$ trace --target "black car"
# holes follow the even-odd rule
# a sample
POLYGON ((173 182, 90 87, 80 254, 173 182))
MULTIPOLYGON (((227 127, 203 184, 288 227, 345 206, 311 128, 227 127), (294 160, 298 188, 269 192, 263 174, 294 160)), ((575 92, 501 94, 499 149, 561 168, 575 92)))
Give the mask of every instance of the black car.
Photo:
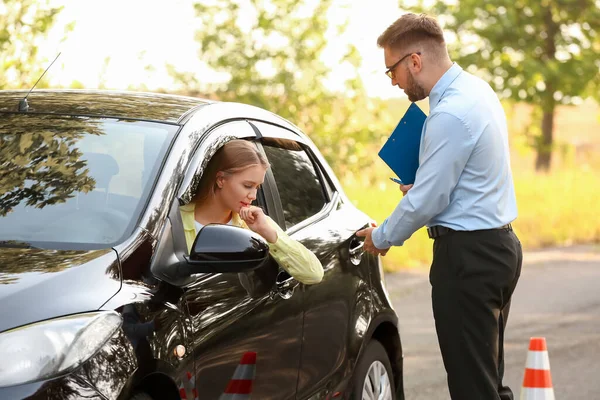
POLYGON ((251 106, 160 94, 51 90, 34 92, 28 96, 28 108, 18 108, 24 91, 0 91, 0 400, 35 399, 248 399, 403 399, 402 352, 396 316, 386 291, 380 260, 364 252, 355 232, 371 223, 370 218, 351 204, 325 160, 308 137, 291 123, 267 111, 251 106), (272 164, 255 202, 280 226, 317 255, 325 272, 321 284, 301 285, 276 265, 264 240, 249 230, 225 225, 209 225, 202 229, 188 255, 179 209, 191 197, 191 189, 216 149, 233 138, 251 140, 272 164))

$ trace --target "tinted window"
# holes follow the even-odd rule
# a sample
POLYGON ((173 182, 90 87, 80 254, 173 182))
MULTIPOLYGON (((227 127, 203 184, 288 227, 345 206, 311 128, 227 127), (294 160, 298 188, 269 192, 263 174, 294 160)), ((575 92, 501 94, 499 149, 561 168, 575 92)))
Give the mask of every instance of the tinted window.
POLYGON ((55 245, 68 243, 91 248, 107 247, 121 240, 132 231, 142 210, 163 157, 177 127, 155 123, 97 118, 64 117, 44 115, 0 114, 0 236, 0 241, 14 241, 30 243, 35 246, 51 248, 55 245))
POLYGON ((264 143, 265 152, 271 165, 271 169, 275 179, 283 208, 287 229, 308 218, 317 213, 322 209, 326 202, 322 186, 316 173, 312 162, 308 155, 296 142, 280 140, 279 144, 285 144, 285 148, 264 143))

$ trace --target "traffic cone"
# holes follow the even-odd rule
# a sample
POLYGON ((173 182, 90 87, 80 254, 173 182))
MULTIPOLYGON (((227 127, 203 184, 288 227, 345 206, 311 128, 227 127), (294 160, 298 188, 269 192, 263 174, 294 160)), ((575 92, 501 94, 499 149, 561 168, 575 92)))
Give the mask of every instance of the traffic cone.
POLYGON ((248 400, 251 398, 252 388, 252 384, 255 377, 256 369, 256 358, 257 354, 254 352, 245 352, 242 357, 241 360, 227 386, 224 392, 220 397, 219 400, 248 400))
MULTIPOLYGON (((190 385, 193 397, 192 400, 198 400, 198 395, 197 390, 195 386, 195 379, 193 375, 189 372, 186 372, 186 376, 189 384, 190 385)), ((187 394, 185 385, 182 381, 179 386, 179 391, 181 400, 187 400, 187 394)))
POLYGON ((182 381, 179 386, 179 391, 181 400, 187 400, 187 396, 185 387, 182 381))
POLYGON ((555 400, 551 378, 549 358, 545 338, 541 337, 531 337, 527 359, 522 389, 520 399, 523 400, 555 400))
POLYGON ((187 377, 192 389, 192 393, 193 397, 194 400, 198 400, 198 395, 197 390, 195 384, 195 379, 193 375, 189 372, 187 372, 187 377))

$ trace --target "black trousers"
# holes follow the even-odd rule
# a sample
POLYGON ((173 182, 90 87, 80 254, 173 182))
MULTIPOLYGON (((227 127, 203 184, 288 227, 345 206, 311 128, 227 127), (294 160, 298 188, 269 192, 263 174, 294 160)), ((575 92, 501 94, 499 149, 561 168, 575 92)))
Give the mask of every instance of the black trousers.
POLYGON ((503 229, 465 232, 452 232, 435 239, 433 261, 430 272, 430 282, 432 286, 432 303, 438 340, 446 372, 450 394, 453 400, 482 400, 513 399, 512 391, 502 384, 504 372, 503 347, 504 331, 508 317, 511 297, 518 281, 522 264, 522 250, 520 242, 514 232, 503 229))

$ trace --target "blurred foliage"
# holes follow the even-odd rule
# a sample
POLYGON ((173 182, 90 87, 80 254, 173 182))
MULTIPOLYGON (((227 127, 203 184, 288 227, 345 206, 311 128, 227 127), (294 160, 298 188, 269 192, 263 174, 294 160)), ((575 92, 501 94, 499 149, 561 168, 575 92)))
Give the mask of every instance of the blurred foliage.
POLYGON ((463 67, 472 72, 478 71, 492 86, 501 97, 534 104, 539 110, 537 116, 541 129, 532 143, 538 153, 536 164, 537 170, 549 170, 553 145, 554 118, 556 106, 560 104, 572 104, 578 97, 589 95, 592 87, 600 88, 600 8, 597 0, 492 0, 483 2, 476 0, 461 0, 450 3, 443 0, 437 0, 431 8, 425 10, 422 1, 416 12, 424 10, 438 16, 446 31, 454 35, 456 40, 449 44, 451 57, 463 67))
POLYGON ((111 252, 110 249, 97 250, 91 251, 57 250, 28 249, 18 248, 3 248, 0 254, 0 266, 2 266, 0 274, 0 284, 5 284, 16 283, 19 279, 18 274, 27 273, 54 273, 62 271, 66 269, 84 264, 111 252))
MULTIPOLYGON (((334 71, 329 70, 321 60, 327 44, 324 33, 329 29, 327 13, 333 0, 307 1, 268 0, 260 1, 213 0, 196 3, 195 8, 201 24, 196 36, 201 48, 199 56, 211 69, 223 73, 224 83, 208 84, 195 74, 177 71, 172 65, 170 71, 175 80, 184 85, 187 93, 214 98, 225 101, 233 101, 255 105, 269 110, 289 120, 310 136, 337 173, 342 175, 360 170, 372 162, 372 153, 367 145, 387 133, 392 126, 382 114, 382 102, 367 97, 360 79, 356 76, 346 81, 344 93, 337 93, 326 89, 325 81, 334 71)), ((356 70, 361 61, 355 46, 350 46, 338 68, 356 70)), ((342 32, 345 26, 333 27, 342 32)))
MULTIPOLYGON (((30 89, 42 74, 47 65, 41 63, 38 56, 39 41, 45 37, 56 20, 57 15, 63 7, 50 7, 50 0, 3 0, 0 4, 0 52, 2 56, 0 63, 0 89, 15 88, 23 88, 30 89)), ((67 25, 66 30, 71 29, 73 25, 67 25)), ((44 87, 43 80, 38 87, 44 87)))
MULTIPOLYGON (((493 0, 482 2, 459 0, 451 4, 438 0, 427 11, 438 17, 448 34, 457 38, 449 46, 452 57, 463 67, 484 77, 504 100, 505 107, 514 107, 519 102, 529 103, 532 111, 523 119, 518 107, 508 109, 509 124, 513 151, 513 168, 520 212, 515 228, 526 248, 600 240, 600 227, 598 220, 598 147, 588 139, 597 132, 598 120, 592 129, 577 125, 582 118, 555 119, 556 107, 578 103, 578 97, 594 96, 600 101, 600 8, 597 0, 493 0), (550 153, 555 155, 554 166, 562 160, 564 164, 547 176, 540 176, 529 170, 523 160, 531 164, 531 147, 538 151, 536 163, 542 170, 550 167, 550 153)), ((348 195, 356 205, 380 223, 390 214, 402 197, 397 187, 389 181, 390 171, 375 155, 409 104, 405 99, 378 100, 367 97, 357 72, 361 60, 356 48, 350 46, 336 68, 329 69, 322 60, 327 49, 326 32, 333 29, 342 34, 346 26, 330 27, 328 17, 333 0, 197 0, 195 8, 200 24, 196 37, 200 47, 199 58, 210 68, 221 73, 222 81, 210 84, 195 72, 180 71, 169 65, 169 72, 188 94, 220 100, 241 102, 265 108, 289 120, 310 136, 337 173, 348 195), (325 82, 340 71, 354 71, 340 91, 329 90, 325 82)), ((74 192, 91 190, 97 183, 87 175, 86 165, 73 145, 82 132, 97 134, 97 128, 82 119, 68 127, 55 117, 53 132, 34 124, 20 132, 15 130, 10 116, 0 119, 0 216, 22 201, 37 207, 63 201, 74 192), (32 179, 40 182, 31 187, 32 179)), ((47 65, 38 59, 38 48, 62 8, 51 6, 51 0, 4 0, 0 5, 0 88, 31 88, 47 65)), ((422 228, 402 247, 393 248, 383 260, 387 269, 430 263, 432 242, 422 228)), ((107 55, 102 76, 112 59, 107 55)), ((420 106, 427 113, 429 104, 425 101, 420 106)), ((412 12, 424 10, 423 3, 412 12)), ((73 87, 83 87, 82 83, 74 82, 73 87)))
POLYGON ((81 159, 82 153, 76 146, 78 140, 86 134, 103 135, 98 121, 84 118, 38 115, 4 114, 0 120, 0 217, 9 214, 14 207, 23 202, 28 205, 41 208, 49 204, 61 203, 74 196, 76 192, 86 193, 94 189, 96 181, 88 175, 87 162, 81 159))
MULTIPOLYGON (((565 165, 558 171, 541 175, 531 170, 515 172, 514 178, 519 216, 513 224, 515 231, 523 245, 524 249, 529 250, 551 246, 563 246, 581 243, 600 243, 600 222, 597 217, 600 210, 597 199, 600 182, 597 172, 574 163, 569 166, 565 165), (561 186, 557 193, 557 185, 561 186)), ((376 186, 365 186, 358 183, 346 183, 345 190, 352 202, 380 223, 390 214, 403 196, 395 184, 385 182, 387 174, 380 170, 380 184, 376 186)), ((429 266, 431 262, 433 241, 429 239, 425 227, 418 231, 401 247, 393 247, 382 260, 387 271, 410 267, 429 266)))
MULTIPOLYGON (((518 216, 513 225, 525 250, 585 243, 600 243, 600 219, 596 218, 600 211, 600 173, 600 134, 599 105, 589 99, 580 106, 558 106, 556 122, 557 132, 552 169, 549 174, 539 174, 533 169, 534 151, 529 145, 530 133, 523 134, 535 116, 536 107, 506 99, 503 104, 508 120, 510 134, 511 162, 518 206, 518 216)), ((389 168, 379 160, 375 160, 370 171, 364 171, 377 184, 370 184, 357 176, 343 182, 345 191, 352 202, 380 223, 392 212, 402 197, 397 185, 388 180, 389 168)), ((429 239, 425 229, 420 229, 401 247, 393 247, 383 259, 384 267, 389 271, 410 267, 430 266, 433 241, 429 239)))

